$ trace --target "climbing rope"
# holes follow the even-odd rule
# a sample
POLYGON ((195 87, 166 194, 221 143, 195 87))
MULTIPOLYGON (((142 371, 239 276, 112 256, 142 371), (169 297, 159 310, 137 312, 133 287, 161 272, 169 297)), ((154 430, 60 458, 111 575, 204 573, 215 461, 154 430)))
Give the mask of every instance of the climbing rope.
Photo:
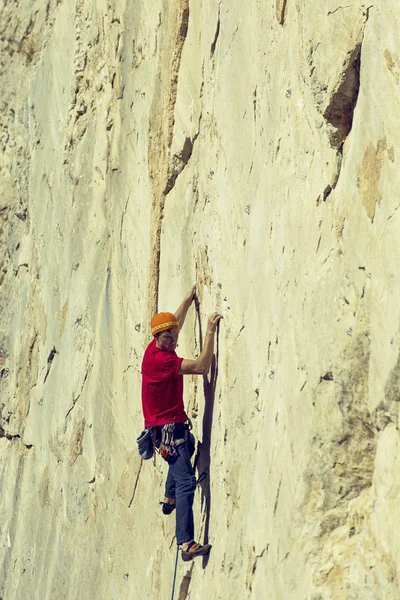
POLYGON ((177 544, 177 549, 175 562, 174 575, 173 581, 172 590, 171 600, 174 600, 175 583, 176 579, 177 565, 178 559, 179 547, 177 544))

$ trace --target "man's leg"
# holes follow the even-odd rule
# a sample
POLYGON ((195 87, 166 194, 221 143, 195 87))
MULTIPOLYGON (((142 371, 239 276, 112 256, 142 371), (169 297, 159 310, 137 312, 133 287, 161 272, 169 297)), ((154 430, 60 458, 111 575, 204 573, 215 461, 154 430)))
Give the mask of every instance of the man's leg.
POLYGON ((176 506, 175 493, 175 482, 169 467, 165 487, 165 495, 164 500, 160 503, 162 506, 162 510, 163 514, 167 515, 171 514, 174 510, 176 506))
POLYGON ((177 456, 173 463, 169 465, 169 473, 173 477, 175 484, 176 512, 176 536, 178 545, 192 541, 194 538, 193 504, 196 481, 193 469, 190 461, 186 443, 177 446, 176 450, 177 456))
POLYGON ((166 500, 164 501, 167 501, 167 499, 175 500, 175 481, 172 473, 171 472, 171 467, 169 464, 168 472, 165 485, 165 496, 166 500))
POLYGON ((176 448, 178 456, 174 463, 170 465, 170 468, 175 480, 176 500, 176 532, 177 544, 182 546, 182 557, 183 561, 191 561, 194 557, 207 555, 210 551, 211 545, 207 544, 203 546, 194 541, 193 502, 196 485, 196 481, 193 469, 190 460, 186 442, 176 448))

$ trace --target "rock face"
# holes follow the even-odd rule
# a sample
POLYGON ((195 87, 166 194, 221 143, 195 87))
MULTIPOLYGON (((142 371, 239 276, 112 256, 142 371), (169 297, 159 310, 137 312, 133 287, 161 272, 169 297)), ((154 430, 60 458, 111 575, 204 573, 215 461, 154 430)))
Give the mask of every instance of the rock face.
POLYGON ((139 363, 149 339, 149 318, 156 309, 174 311, 194 281, 200 303, 190 309, 178 353, 191 359, 200 350, 207 315, 216 308, 223 313, 213 370, 209 378, 187 377, 185 399, 199 443, 198 472, 210 472, 195 494, 196 537, 214 544, 208 563, 178 564, 176 599, 362 600, 399 598, 400 337, 399 208, 400 87, 399 12, 396 0, 375 3, 299 0, 264 2, 52 0, 5 2, 0 10, 1 71, 0 336, 1 413, 0 424, 0 599, 13 600, 169 598, 175 557, 174 516, 162 517, 157 503, 163 497, 164 464, 141 463, 134 442, 142 429, 139 363))

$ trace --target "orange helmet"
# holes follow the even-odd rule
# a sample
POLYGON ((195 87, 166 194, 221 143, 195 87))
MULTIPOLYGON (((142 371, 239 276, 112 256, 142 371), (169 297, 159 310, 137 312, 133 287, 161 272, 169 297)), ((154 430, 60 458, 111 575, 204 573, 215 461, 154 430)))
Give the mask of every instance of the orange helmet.
POLYGON ((179 324, 174 314, 169 312, 163 312, 155 315, 151 320, 151 331, 153 336, 158 333, 173 328, 179 328, 179 324))

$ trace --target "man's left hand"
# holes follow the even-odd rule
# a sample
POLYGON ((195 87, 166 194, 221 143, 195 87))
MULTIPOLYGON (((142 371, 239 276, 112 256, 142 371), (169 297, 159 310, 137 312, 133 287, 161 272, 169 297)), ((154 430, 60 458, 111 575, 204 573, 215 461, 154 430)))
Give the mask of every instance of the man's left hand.
POLYGON ((196 295, 196 284, 194 284, 191 289, 187 295, 187 300, 191 302, 190 303, 193 301, 196 295))

